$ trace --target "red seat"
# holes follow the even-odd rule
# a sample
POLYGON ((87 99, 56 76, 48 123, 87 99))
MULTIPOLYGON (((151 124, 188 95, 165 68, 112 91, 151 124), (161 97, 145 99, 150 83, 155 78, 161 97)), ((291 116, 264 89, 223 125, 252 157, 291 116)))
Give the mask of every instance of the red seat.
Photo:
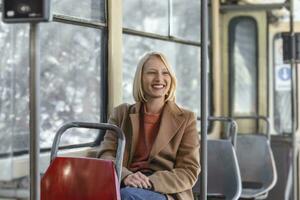
POLYGON ((41 181, 41 200, 120 200, 119 184, 115 170, 114 164, 112 161, 89 158, 56 157, 47 170, 41 181))

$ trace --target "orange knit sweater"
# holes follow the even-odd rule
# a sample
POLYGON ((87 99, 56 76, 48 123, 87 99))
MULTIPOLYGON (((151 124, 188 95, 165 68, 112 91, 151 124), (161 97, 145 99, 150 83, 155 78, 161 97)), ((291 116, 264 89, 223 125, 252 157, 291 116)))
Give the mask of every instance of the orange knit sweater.
POLYGON ((149 155, 156 137, 158 132, 160 119, 160 114, 154 114, 142 113, 143 115, 142 119, 140 121, 140 127, 139 136, 135 152, 130 169, 134 172, 138 171, 145 172, 151 172, 151 169, 149 169, 148 161, 149 155))

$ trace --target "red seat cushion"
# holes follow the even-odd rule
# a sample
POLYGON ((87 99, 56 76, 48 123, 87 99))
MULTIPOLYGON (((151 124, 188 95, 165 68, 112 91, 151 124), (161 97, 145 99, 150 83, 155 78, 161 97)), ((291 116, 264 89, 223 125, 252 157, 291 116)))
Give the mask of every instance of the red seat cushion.
POLYGON ((119 185, 113 162, 112 161, 89 158, 56 157, 47 170, 41 181, 41 200, 111 200, 120 200, 119 185))

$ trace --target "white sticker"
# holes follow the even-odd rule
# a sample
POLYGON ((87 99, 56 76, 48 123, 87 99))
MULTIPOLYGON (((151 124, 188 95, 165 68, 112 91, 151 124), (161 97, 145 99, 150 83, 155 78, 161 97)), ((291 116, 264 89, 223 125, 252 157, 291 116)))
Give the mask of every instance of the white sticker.
POLYGON ((292 74, 290 65, 288 64, 282 64, 280 65, 276 65, 275 70, 275 85, 276 91, 290 91, 291 89, 291 78, 292 74))

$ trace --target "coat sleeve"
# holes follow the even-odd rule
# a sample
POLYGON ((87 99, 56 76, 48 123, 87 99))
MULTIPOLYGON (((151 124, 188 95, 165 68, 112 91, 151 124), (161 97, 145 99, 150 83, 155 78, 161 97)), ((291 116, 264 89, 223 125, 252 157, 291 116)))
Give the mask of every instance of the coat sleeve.
MULTIPOLYGON (((102 159, 111 160, 115 161, 117 146, 117 138, 113 131, 109 131, 111 130, 107 131, 102 142, 100 146, 100 148, 97 154, 97 157, 102 159)), ((112 113, 108 121, 109 124, 113 124, 119 127, 121 126, 121 123, 123 114, 119 114, 124 112, 128 113, 124 109, 123 111, 122 106, 120 107, 115 108, 112 113)), ((125 167, 123 166, 122 168, 121 181, 127 176, 132 173, 132 172, 125 167)))
POLYGON ((188 119, 181 141, 178 149, 174 167, 174 169, 170 170, 158 171, 148 177, 152 183, 154 191, 155 191, 167 194, 172 194, 182 192, 191 189, 197 180, 198 176, 200 172, 200 158, 199 151, 200 145, 199 140, 199 136, 197 132, 195 114, 191 113, 188 119))

